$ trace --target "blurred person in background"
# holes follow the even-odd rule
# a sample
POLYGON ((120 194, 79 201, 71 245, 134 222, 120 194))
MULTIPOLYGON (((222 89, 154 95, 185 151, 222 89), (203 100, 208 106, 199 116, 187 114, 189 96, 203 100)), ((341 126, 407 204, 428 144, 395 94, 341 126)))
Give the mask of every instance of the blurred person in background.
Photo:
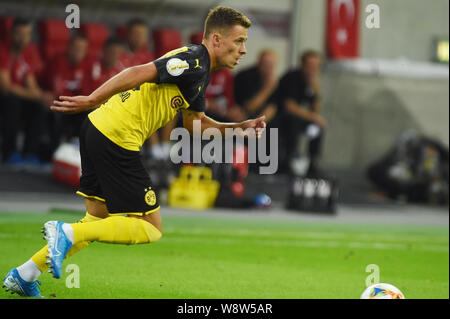
POLYGON ((277 60, 277 55, 272 49, 265 49, 260 52, 257 64, 249 68, 238 73, 235 78, 235 96, 237 104, 241 106, 247 117, 255 116, 260 114, 266 116, 266 121, 270 123, 276 113, 276 93, 278 85, 278 79, 276 74, 277 60))
POLYGON ((246 114, 240 107, 236 105, 234 98, 234 82, 233 73, 228 69, 221 69, 211 73, 211 80, 206 91, 206 114, 215 118, 219 121, 226 122, 240 122, 247 118, 246 114))
POLYGON ((0 44, 0 115, 2 140, 2 162, 14 168, 40 168, 42 163, 39 158, 39 144, 42 133, 45 113, 53 98, 52 94, 41 89, 38 84, 34 72, 33 60, 29 55, 25 54, 25 50, 31 42, 32 26, 29 21, 21 18, 15 18, 11 30, 10 44, 0 44), (23 128, 26 135, 22 149, 18 150, 17 139, 19 132, 23 128))
MULTIPOLYGON (((260 53, 256 64, 238 73, 235 78, 235 94, 236 102, 239 106, 244 118, 264 115, 267 122, 268 131, 266 129, 266 149, 270 149, 270 136, 271 132, 270 128, 278 128, 278 123, 276 97, 277 96, 278 78, 276 74, 276 70, 278 59, 276 52, 270 49, 263 49, 260 53)), ((249 169, 254 172, 258 171, 259 163, 249 163, 249 169)))
POLYGON ((107 40, 104 46, 101 58, 94 62, 92 69, 92 82, 90 88, 92 91, 96 89, 103 83, 116 74, 125 69, 125 65, 121 62, 121 57, 125 51, 125 45, 120 39, 112 37, 107 40))
POLYGON ((144 21, 140 19, 134 18, 127 23, 127 47, 125 51, 121 57, 121 61, 125 67, 129 67, 146 63, 155 59, 153 52, 149 48, 149 30, 148 26, 144 21))
MULTIPOLYGON (((142 19, 134 18, 127 23, 127 36, 128 50, 122 55, 122 63, 127 67, 144 64, 154 60, 156 58, 149 48, 149 29, 147 24, 142 19)), ((171 144, 170 139, 170 134, 177 122, 177 117, 160 129, 148 139, 145 145, 144 152, 153 160, 157 163, 160 162, 165 162, 169 157, 171 144)))
POLYGON ((283 114, 282 125, 280 133, 284 144, 285 156, 280 165, 282 169, 296 173, 293 164, 299 157, 299 136, 306 135, 309 140, 308 150, 309 166, 306 175, 311 176, 320 174, 318 167, 318 162, 321 150, 321 146, 324 132, 327 126, 327 122, 321 114, 320 100, 320 90, 319 77, 321 62, 321 57, 319 53, 312 50, 307 50, 301 55, 300 64, 300 68, 289 71, 281 78, 280 83, 278 97, 279 105, 282 106, 283 114))
MULTIPOLYGON (((88 42, 87 38, 83 34, 77 33, 71 37, 66 52, 56 57, 49 68, 51 76, 51 86, 55 97, 62 96, 71 96, 79 94, 89 94, 92 90, 93 62, 87 58, 88 42)), ((51 134, 51 150, 54 151, 63 139, 67 141, 78 138, 81 124, 88 114, 87 112, 83 112, 73 117, 65 115, 52 113, 54 123, 51 134)))
POLYGON ((219 121, 224 121, 239 122, 247 118, 245 112, 243 112, 241 108, 235 105, 234 92, 234 80, 232 72, 228 69, 219 69, 219 70, 212 72, 209 84, 206 91, 206 114, 215 118, 219 121))

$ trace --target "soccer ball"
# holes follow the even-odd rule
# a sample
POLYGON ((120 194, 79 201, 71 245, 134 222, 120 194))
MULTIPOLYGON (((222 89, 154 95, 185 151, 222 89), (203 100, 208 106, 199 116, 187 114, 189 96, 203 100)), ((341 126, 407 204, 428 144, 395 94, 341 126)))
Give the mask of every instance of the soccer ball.
POLYGON ((385 283, 379 283, 368 287, 362 294, 360 298, 361 299, 405 299, 404 295, 403 294, 399 289, 392 285, 385 283))

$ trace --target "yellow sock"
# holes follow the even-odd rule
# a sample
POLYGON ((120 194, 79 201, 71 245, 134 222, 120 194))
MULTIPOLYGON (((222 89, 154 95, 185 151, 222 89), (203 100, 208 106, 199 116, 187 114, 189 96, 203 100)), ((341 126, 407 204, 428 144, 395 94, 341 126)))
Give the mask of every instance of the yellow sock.
MULTIPOLYGON (((48 245, 45 245, 45 246, 31 257, 31 258, 35 263, 39 269, 43 272, 48 269, 48 265, 46 263, 46 256, 48 253, 47 248, 48 250, 48 245)), ((71 256, 87 246, 90 242, 80 242, 79 244, 73 245, 71 249, 67 254, 66 258, 71 256)), ((93 222, 99 220, 101 220, 101 218, 92 215, 87 212, 86 213, 85 217, 81 219, 78 223, 82 223, 93 222)))
POLYGON ((46 255, 48 254, 47 247, 48 249, 48 245, 45 245, 45 246, 31 257, 31 258, 35 263, 41 272, 44 272, 46 269, 47 271, 48 266, 46 263, 46 255))
POLYGON ((89 241, 96 241, 108 243, 125 244, 138 244, 155 242, 161 238, 162 234, 157 228, 150 223, 144 220, 130 217, 120 216, 113 216, 98 221, 82 224, 71 224, 74 234, 74 243, 89 241))

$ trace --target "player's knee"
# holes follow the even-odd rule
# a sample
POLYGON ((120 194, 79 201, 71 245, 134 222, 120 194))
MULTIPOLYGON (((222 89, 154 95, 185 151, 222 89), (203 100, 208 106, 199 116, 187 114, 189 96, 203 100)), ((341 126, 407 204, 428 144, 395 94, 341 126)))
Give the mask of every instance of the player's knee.
POLYGON ((156 214, 149 214, 143 216, 127 215, 133 219, 141 220, 139 224, 142 228, 141 229, 142 231, 140 236, 141 240, 138 241, 141 243, 152 243, 158 241, 162 236, 162 224, 160 216, 156 214))
POLYGON ((155 232, 152 237, 150 241, 152 243, 157 241, 162 238, 162 233, 159 229, 155 228, 155 232))
POLYGON ((151 243, 158 241, 162 236, 162 229, 161 225, 155 225, 155 224, 150 222, 147 220, 145 220, 146 230, 148 238, 148 242, 151 243))

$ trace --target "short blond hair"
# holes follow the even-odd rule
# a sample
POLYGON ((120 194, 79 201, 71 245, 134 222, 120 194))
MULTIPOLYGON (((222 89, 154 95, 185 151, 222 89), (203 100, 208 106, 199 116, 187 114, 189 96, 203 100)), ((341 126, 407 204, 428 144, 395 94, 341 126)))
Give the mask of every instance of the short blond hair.
POLYGON ((204 38, 208 38, 214 31, 218 31, 223 34, 230 28, 235 25, 239 25, 245 28, 250 28, 251 24, 250 19, 240 12, 230 7, 218 6, 217 8, 211 9, 205 21, 204 30, 204 38))

